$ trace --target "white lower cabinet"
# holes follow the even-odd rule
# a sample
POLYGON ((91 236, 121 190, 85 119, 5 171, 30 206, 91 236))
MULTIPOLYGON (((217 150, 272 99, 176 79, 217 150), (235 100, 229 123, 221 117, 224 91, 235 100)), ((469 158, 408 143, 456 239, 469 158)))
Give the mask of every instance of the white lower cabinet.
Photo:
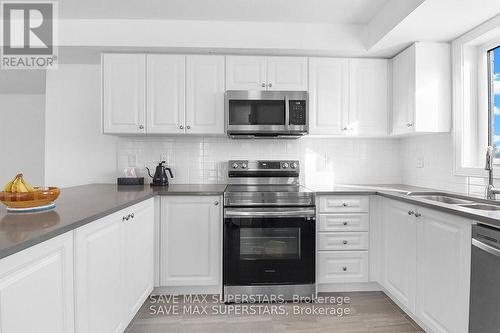
POLYGON ((471 235, 471 221, 452 215, 385 198, 383 205, 385 212, 383 219, 383 259, 384 264, 382 285, 396 301, 404 306, 428 330, 434 332, 459 333, 468 331, 471 235))
POLYGON ((195 287, 192 291, 212 293, 215 289, 221 291, 222 285, 222 198, 218 196, 164 196, 162 200, 160 252, 160 285, 171 287, 195 287))
POLYGON ((75 232, 75 294, 76 324, 77 333, 102 333, 123 332, 137 311, 153 288, 153 234, 154 212, 153 199, 151 199, 113 214, 79 228, 75 232))
POLYGON ((69 232, 0 260, 0 332, 5 333, 37 333, 41 332, 60 333, 74 332, 73 287, 73 233, 69 232))

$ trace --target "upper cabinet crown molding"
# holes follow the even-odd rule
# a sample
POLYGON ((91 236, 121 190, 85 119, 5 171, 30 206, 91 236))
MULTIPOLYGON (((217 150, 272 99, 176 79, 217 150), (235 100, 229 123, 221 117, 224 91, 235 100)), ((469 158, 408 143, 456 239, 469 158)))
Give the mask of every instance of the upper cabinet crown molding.
POLYGON ((451 60, 450 45, 446 43, 433 43, 417 42, 392 59, 392 79, 393 87, 392 110, 392 135, 401 135, 417 133, 449 132, 451 128, 451 60))
POLYGON ((290 57, 278 56, 274 57, 256 56, 226 56, 226 82, 227 90, 277 90, 300 91, 306 91, 308 87, 307 82, 307 57, 290 57))

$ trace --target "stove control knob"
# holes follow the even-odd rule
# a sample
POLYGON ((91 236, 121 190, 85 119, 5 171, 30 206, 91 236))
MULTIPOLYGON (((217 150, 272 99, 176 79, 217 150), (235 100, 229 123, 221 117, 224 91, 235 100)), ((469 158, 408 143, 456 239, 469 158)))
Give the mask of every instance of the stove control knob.
POLYGON ((242 169, 246 169, 247 168, 247 164, 246 163, 242 163, 241 166, 242 169))
POLYGON ((233 169, 237 169, 239 165, 237 163, 233 163, 232 166, 233 169))
POLYGON ((292 169, 296 169, 298 165, 296 164, 298 163, 295 162, 291 163, 291 167, 292 169))
POLYGON ((285 169, 287 169, 289 166, 290 165, 286 162, 282 164, 282 168, 285 169))

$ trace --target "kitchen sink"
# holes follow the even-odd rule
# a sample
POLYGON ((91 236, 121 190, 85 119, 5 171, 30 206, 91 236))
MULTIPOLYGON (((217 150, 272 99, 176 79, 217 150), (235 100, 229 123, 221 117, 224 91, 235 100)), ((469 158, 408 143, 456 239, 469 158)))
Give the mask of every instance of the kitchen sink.
POLYGON ((471 204, 474 202, 473 201, 457 198, 449 195, 439 194, 426 194, 410 193, 409 195, 413 197, 429 200, 430 200, 442 203, 451 204, 471 204))
POLYGON ((460 205, 461 207, 478 210, 493 211, 500 211, 500 206, 491 205, 485 204, 476 203, 474 204, 464 204, 460 205))

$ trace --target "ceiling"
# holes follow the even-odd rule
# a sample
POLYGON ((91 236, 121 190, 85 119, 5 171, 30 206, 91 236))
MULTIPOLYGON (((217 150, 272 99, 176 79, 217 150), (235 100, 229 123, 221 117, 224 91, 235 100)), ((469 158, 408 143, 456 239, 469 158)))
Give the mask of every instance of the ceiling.
POLYGON ((59 18, 94 19, 141 19, 235 21, 294 22, 334 23, 351 24, 367 24, 389 0, 104 0, 64 0, 59 2, 59 18))

